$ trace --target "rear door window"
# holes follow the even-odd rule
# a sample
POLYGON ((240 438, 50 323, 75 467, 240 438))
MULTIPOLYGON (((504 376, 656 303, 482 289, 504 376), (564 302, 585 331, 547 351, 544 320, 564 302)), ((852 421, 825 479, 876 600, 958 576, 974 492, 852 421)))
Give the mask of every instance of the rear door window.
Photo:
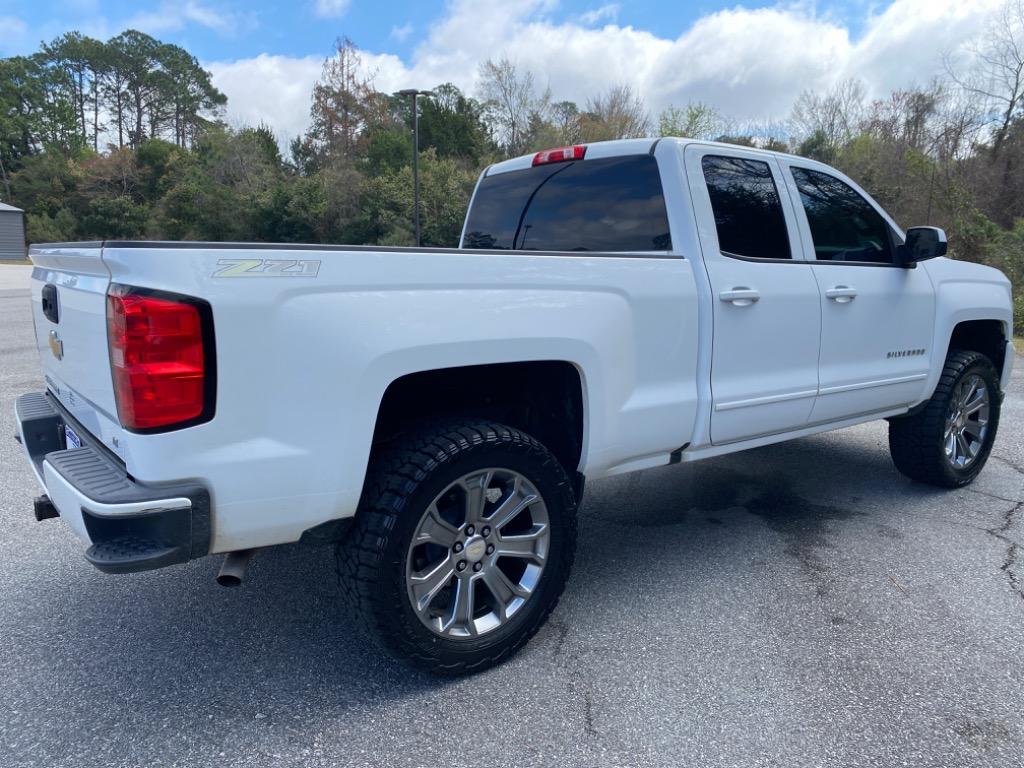
POLYGON ((792 171, 808 221, 817 260, 827 261, 893 264, 895 251, 891 228, 878 211, 859 193, 840 179, 818 171, 793 167, 792 171))
POLYGON ((744 158, 707 155, 702 160, 702 167, 710 198, 718 237, 720 250, 727 255, 759 259, 792 259, 789 236, 779 194, 768 163, 744 158))
POLYGON ((509 249, 509 250, 626 252, 635 251, 667 251, 671 249, 669 224, 657 161, 648 154, 558 163, 486 176, 480 182, 468 216, 462 248, 509 249))

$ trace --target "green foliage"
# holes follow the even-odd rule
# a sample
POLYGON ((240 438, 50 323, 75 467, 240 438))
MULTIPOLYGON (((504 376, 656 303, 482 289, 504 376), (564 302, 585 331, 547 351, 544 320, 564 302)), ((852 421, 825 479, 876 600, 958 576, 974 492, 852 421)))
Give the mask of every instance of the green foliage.
POLYGON ((434 148, 438 156, 463 158, 474 165, 479 163, 484 155, 492 148, 487 129, 483 121, 483 106, 474 99, 464 96, 456 86, 449 83, 434 87, 432 97, 423 100, 419 119, 420 149, 434 148))
POLYGON ((1016 334, 1024 334, 1024 261, 1024 219, 1019 219, 1011 230, 995 229, 990 240, 985 244, 983 262, 1002 270, 1017 289, 1014 296, 1014 325, 1016 334))
MULTIPOLYGON (((421 154, 419 161, 422 240, 424 245, 437 246, 457 246, 466 207, 478 174, 454 158, 440 157, 433 147, 421 154)), ((366 233, 370 241, 393 245, 414 245, 414 216, 412 174, 410 164, 400 168, 390 169, 368 179, 363 197, 366 233)))
MULTIPOLYGON (((283 159, 275 135, 268 126, 231 130, 200 117, 224 103, 189 53, 130 29, 104 44, 72 33, 47 44, 37 57, 0 59, 0 194, 26 210, 29 241, 119 238, 333 242, 412 244, 413 236, 411 104, 407 98, 378 94, 357 74, 358 50, 348 41, 340 40, 336 56, 328 61, 313 98, 311 132, 292 143, 291 164, 283 159), (103 153, 88 148, 101 137, 108 146, 103 153)), ((419 101, 421 214, 423 242, 434 245, 456 245, 468 200, 483 162, 496 152, 480 103, 445 83, 419 101)))
POLYGON ((763 144, 762 148, 769 151, 780 152, 786 153, 790 151, 789 145, 783 140, 773 137, 768 137, 763 144))
POLYGON ((318 177, 296 178, 293 184, 279 187, 270 203, 271 207, 266 210, 265 239, 282 242, 323 242, 327 241, 324 223, 328 218, 328 195, 322 179, 318 177))
POLYGON ((834 148, 829 139, 823 131, 817 130, 800 144, 797 150, 797 154, 827 163, 832 163, 834 159, 834 148))
POLYGON ((671 105, 659 115, 659 135, 664 137, 668 136, 701 139, 710 139, 720 132, 723 121, 717 110, 702 102, 691 102, 681 109, 671 105))
POLYGON ((411 163, 412 143, 412 137, 409 130, 402 127, 375 128, 370 132, 367 148, 367 164, 369 173, 374 176, 397 170, 407 164, 411 163))
POLYGON ((142 196, 148 200, 155 200, 165 194, 173 179, 174 170, 189 160, 187 152, 176 145, 161 139, 148 139, 140 144, 134 153, 137 166, 142 196))
POLYGON ((746 147, 756 147, 757 145, 754 137, 742 135, 721 135, 716 138, 715 141, 746 147))
POLYGON ((12 198, 16 205, 27 212, 55 217, 60 210, 66 208, 74 210, 80 202, 77 193, 81 173, 78 165, 55 152, 45 152, 26 157, 22 162, 18 171, 11 175, 10 184, 13 193, 12 198))
POLYGON ((26 237, 29 242, 64 242, 76 239, 77 223, 72 213, 66 209, 60 209, 54 217, 47 213, 26 213, 26 237))
POLYGON ((95 234, 96 239, 131 238, 140 238, 145 235, 149 211, 148 206, 137 202, 127 195, 121 195, 114 197, 98 197, 90 200, 77 227, 95 234))

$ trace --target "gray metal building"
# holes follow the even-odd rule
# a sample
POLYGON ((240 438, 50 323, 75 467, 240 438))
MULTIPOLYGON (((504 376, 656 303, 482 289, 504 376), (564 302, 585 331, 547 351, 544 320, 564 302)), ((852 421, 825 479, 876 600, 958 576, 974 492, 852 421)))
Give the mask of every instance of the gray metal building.
POLYGON ((0 202, 0 259, 23 259, 27 256, 24 223, 24 214, 22 210, 0 202))

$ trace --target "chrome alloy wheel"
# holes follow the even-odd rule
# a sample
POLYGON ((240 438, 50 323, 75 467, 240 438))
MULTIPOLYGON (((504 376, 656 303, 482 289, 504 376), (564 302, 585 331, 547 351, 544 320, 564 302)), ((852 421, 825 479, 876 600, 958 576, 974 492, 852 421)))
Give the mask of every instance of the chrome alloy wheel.
POLYGON ((990 414, 990 394, 984 381, 978 374, 966 377, 956 386, 946 418, 944 434, 944 448, 947 459, 957 469, 967 468, 974 462, 981 451, 986 439, 990 414))
POLYGON ((547 509, 537 488, 524 476, 510 469, 492 468, 472 471, 452 483, 433 500, 424 513, 414 533, 407 558, 406 581, 408 596, 416 615, 434 633, 447 639, 471 639, 501 627, 522 609, 539 584, 549 550, 550 524, 547 509))

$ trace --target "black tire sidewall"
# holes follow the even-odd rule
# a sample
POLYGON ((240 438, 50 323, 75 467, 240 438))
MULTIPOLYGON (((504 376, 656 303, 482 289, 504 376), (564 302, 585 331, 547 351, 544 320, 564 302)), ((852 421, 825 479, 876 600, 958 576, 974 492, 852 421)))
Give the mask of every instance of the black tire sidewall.
POLYGON ((484 442, 460 445, 454 454, 447 454, 416 486, 404 499, 396 524, 383 544, 380 586, 393 609, 388 616, 378 616, 378 621, 390 624, 389 633, 400 641, 414 655, 428 655, 444 666, 468 666, 488 659, 524 642, 538 628, 561 594, 572 560, 575 503, 568 478, 555 459, 540 444, 511 440, 509 435, 491 431, 484 442), (473 471, 487 468, 501 468, 519 472, 535 485, 547 507, 550 529, 548 557, 539 584, 524 606, 503 626, 473 639, 453 640, 438 636, 420 621, 408 597, 406 582, 406 564, 412 537, 430 503, 455 480, 473 471))
POLYGON ((964 380, 972 375, 978 375, 984 382, 989 394, 989 414, 988 429, 981 451, 970 465, 962 469, 954 466, 949 460, 945 453, 943 434, 938 435, 942 460, 949 475, 958 485, 965 485, 974 480, 984 467, 993 447, 1000 419, 1001 401, 999 379, 995 368, 987 358, 979 357, 961 372, 950 391, 950 396, 944 399, 942 416, 944 420, 952 401, 953 395, 964 380))

